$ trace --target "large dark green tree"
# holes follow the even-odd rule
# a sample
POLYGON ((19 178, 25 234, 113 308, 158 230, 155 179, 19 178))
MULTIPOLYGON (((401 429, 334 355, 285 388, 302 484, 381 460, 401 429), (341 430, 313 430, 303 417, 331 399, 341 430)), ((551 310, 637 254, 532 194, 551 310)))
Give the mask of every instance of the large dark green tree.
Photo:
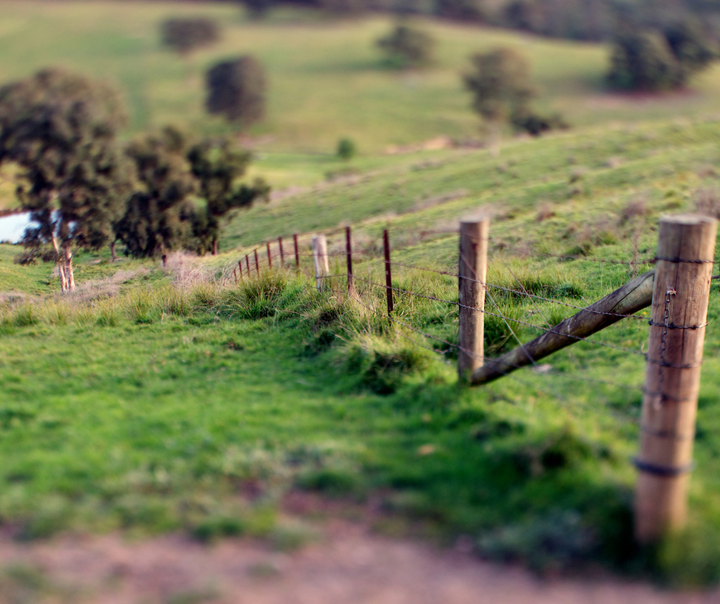
POLYGON ((193 234, 197 251, 201 253, 210 252, 215 255, 218 251, 218 240, 223 222, 230 220, 237 210, 250 206, 257 199, 267 198, 270 189, 261 179, 256 179, 251 187, 237 182, 244 174, 251 159, 251 153, 238 148, 228 137, 218 139, 206 139, 192 146, 187 155, 191 165, 193 174, 198 179, 200 195, 206 202, 205 208, 195 210, 193 221, 193 234))
POLYGON ((267 86, 265 72, 261 64, 253 56, 244 56, 237 60, 222 62, 209 69, 206 75, 206 84, 207 90, 206 107, 209 113, 223 116, 230 122, 238 124, 241 130, 245 129, 263 118, 265 114, 267 86))
POLYGON ((717 58, 717 51, 698 23, 688 20, 672 23, 660 31, 624 28, 616 35, 612 50, 608 80, 611 86, 619 89, 649 91, 665 90, 684 86, 692 75, 708 67, 711 62, 717 58))
POLYGON ((124 214, 115 225, 116 238, 125 245, 126 254, 136 257, 149 257, 162 255, 172 250, 189 246, 194 208, 191 197, 198 187, 184 155, 185 144, 184 139, 176 130, 168 128, 158 135, 153 134, 138 139, 127 145, 126 154, 136 166, 137 176, 136 190, 128 200, 124 214))
POLYGON ((111 241, 113 223, 122 212, 131 186, 131 168, 118 148, 115 136, 126 120, 121 101, 115 91, 105 84, 58 69, 50 69, 0 88, 0 162, 11 161, 22 167, 22 184, 18 188, 18 195, 24 209, 30 211, 33 226, 27 229, 24 239, 25 246, 37 249, 47 245, 53 246, 60 273, 62 292, 68 292, 75 288, 72 258, 76 249, 97 250, 111 241))

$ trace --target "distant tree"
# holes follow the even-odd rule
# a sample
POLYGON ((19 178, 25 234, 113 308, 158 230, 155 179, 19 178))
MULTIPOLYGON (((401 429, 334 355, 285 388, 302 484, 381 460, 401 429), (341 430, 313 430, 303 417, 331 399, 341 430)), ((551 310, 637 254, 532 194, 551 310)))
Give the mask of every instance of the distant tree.
POLYGON ((243 176, 251 159, 251 154, 236 147, 229 138, 206 139, 192 146, 187 155, 193 174, 199 183, 199 191, 206 203, 205 208, 195 210, 193 217, 193 229, 194 245, 199 253, 210 252, 214 255, 218 253, 218 242, 222 224, 230 220, 237 210, 250 206, 258 199, 268 198, 270 188, 260 179, 256 179, 252 186, 237 184, 237 180, 243 176))
POLYGON ((239 3, 245 7, 251 18, 259 19, 264 17, 267 13, 275 4, 274 0, 240 0, 239 3))
POLYGON ((40 71, 35 76, 3 86, 0 90, 0 163, 6 160, 14 162, 23 170, 22 181, 28 184, 18 186, 18 196, 24 209, 29 210, 35 226, 26 230, 24 242, 27 247, 38 249, 44 245, 52 245, 59 270, 62 292, 72 291, 75 287, 72 257, 76 249, 98 250, 112 239, 112 225, 122 211, 131 187, 132 171, 117 145, 115 135, 127 120, 116 92, 103 83, 58 69, 40 71))
POLYGON ((339 15, 355 15, 371 8, 370 3, 365 0, 318 0, 313 4, 316 4, 325 11, 339 15))
POLYGON ((209 69, 206 75, 207 96, 206 101, 206 107, 209 113, 224 116, 228 121, 236 123, 243 129, 261 120, 265 114, 267 84, 264 70, 261 64, 252 56, 246 56, 236 60, 219 63, 209 69))
POLYGON ((472 107, 482 118, 488 126, 493 142, 498 141, 501 124, 508 121, 512 115, 527 112, 529 103, 536 94, 530 75, 529 65, 525 57, 513 49, 501 48, 471 57, 472 69, 464 77, 465 87, 473 94, 472 107))
POLYGON ((437 15, 445 18, 463 22, 481 22, 486 18, 485 0, 436 0, 436 11, 437 15))
POLYGON ((355 143, 352 139, 348 138, 343 138, 338 141, 337 152, 337 156, 341 159, 345 160, 349 160, 353 158, 357 153, 357 148, 355 143))
POLYGON ((682 78, 680 65, 663 35, 657 32, 639 31, 628 31, 620 34, 616 37, 612 49, 610 70, 607 77, 611 86, 618 89, 652 91, 671 89, 680 85, 682 78))
POLYGON ((135 164, 137 175, 137 184, 134 192, 128 201, 124 213, 115 226, 115 235, 125 246, 125 254, 135 257, 150 257, 162 255, 173 249, 189 247, 192 234, 192 223, 194 208, 189 198, 197 190, 197 185, 185 156, 185 140, 177 130, 167 128, 158 135, 148 135, 131 142, 126 149, 126 154, 135 164))
POLYGON ((420 29, 404 24, 398 24, 391 33, 378 39, 376 43, 385 53, 390 62, 403 67, 415 67, 432 63, 435 40, 432 35, 420 29))
POLYGON ((542 8, 536 0, 514 0, 505 6, 504 11, 504 21, 512 28, 534 32, 538 31, 542 28, 543 22, 543 13, 542 8))
POLYGON ((161 26, 162 43, 184 57, 198 49, 212 44, 219 39, 219 28, 216 22, 210 19, 202 17, 192 17, 190 18, 174 18, 164 21, 161 26))
POLYGON ((663 32, 671 51, 679 63, 680 69, 680 83, 684 84, 690 76, 708 67, 710 63, 718 57, 717 49, 705 34, 700 24, 692 20, 687 19, 683 21, 673 23, 666 27, 663 32))

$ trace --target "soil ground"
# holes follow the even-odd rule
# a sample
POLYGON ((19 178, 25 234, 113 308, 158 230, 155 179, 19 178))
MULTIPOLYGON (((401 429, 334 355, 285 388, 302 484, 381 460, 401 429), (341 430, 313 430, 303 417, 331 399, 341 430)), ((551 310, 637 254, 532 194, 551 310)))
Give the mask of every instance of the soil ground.
POLYGON ((481 561, 461 547, 443 551, 415 541, 388 538, 371 533, 367 524, 334 519, 317 526, 318 539, 291 553, 274 552, 265 542, 242 538, 225 540, 208 547, 176 534, 134 542, 115 535, 79 537, 65 536, 53 540, 23 544, 0 537, 0 567, 5 569, 5 588, 0 590, 0 602, 86 602, 108 604, 188 604, 206 602, 229 604, 411 604, 550 604, 581 603, 604 604, 703 604, 720 601, 720 593, 682 593, 663 591, 650 585, 600 577, 540 579, 525 570, 481 561))

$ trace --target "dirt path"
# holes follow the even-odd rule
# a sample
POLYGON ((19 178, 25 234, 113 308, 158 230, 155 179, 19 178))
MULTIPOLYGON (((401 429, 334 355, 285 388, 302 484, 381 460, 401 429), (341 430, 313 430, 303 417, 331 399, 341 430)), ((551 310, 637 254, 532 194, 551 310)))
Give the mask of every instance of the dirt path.
POLYGON ((526 571, 491 564, 459 551, 440 551, 412 541, 390 539, 374 535, 361 525, 335 520, 322 526, 320 539, 290 554, 274 553, 266 544, 246 539, 229 539, 209 548, 176 535, 132 543, 113 535, 98 537, 65 537, 54 541, 23 544, 0 538, 0 568, 9 568, 0 584, 0 602, 87 602, 109 604, 196 604, 202 602, 233 604, 550 604, 580 603, 601 604, 701 604, 720 602, 720 594, 682 594, 660 591, 648 585, 611 581, 572 579, 540 581, 526 571), (38 569, 41 582, 28 569, 38 569))

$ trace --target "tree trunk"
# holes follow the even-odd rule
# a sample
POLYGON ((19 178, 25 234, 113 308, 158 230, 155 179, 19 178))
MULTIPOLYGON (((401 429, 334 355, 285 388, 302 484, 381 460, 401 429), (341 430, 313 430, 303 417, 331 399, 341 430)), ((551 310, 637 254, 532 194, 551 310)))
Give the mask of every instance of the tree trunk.
POLYGON ((213 244, 212 255, 214 256, 218 254, 218 242, 216 238, 214 241, 213 239, 213 244))
POLYGON ((52 244, 56 254, 56 264, 58 268, 59 275, 61 282, 61 292, 65 294, 68 290, 68 282, 66 268, 64 262, 64 258, 60 251, 58 243, 56 238, 53 233, 52 240, 52 244))
POLYGON ((76 287, 74 277, 74 271, 72 257, 72 253, 71 249, 67 248, 64 251, 64 265, 67 287, 66 291, 70 292, 74 291, 76 287))
POLYGON ((113 263, 117 260, 117 258, 115 246, 116 242, 114 240, 110 245, 110 249, 113 263))

